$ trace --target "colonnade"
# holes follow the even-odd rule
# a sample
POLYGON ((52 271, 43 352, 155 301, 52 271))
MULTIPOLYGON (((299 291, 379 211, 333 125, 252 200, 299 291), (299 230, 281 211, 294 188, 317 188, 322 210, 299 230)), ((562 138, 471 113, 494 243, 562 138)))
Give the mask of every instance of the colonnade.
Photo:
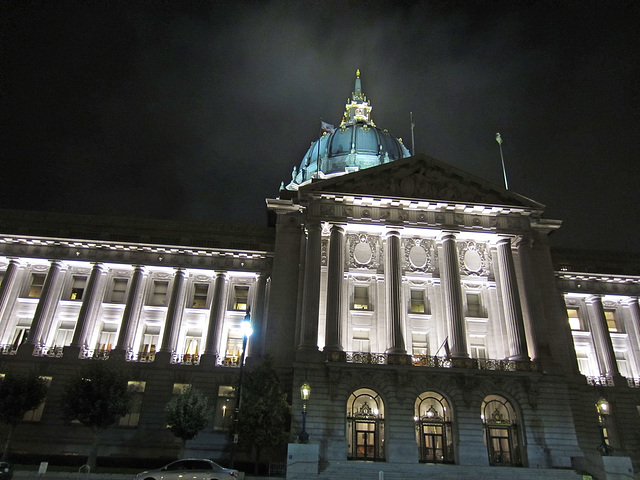
MULTIPOLYGON (((51 260, 47 269, 41 269, 46 275, 37 303, 27 339, 19 348, 27 355, 33 354, 35 347, 45 345, 54 322, 56 312, 62 296, 68 265, 60 260, 51 260)), ((71 342, 65 349, 65 355, 77 355, 88 346, 99 319, 102 303, 109 302, 107 284, 109 265, 99 262, 92 264, 83 292, 71 342)), ((136 351, 135 339, 142 327, 140 320, 145 301, 145 292, 151 268, 143 265, 133 265, 133 271, 130 277, 116 344, 111 354, 124 356, 128 351, 136 351)), ((212 292, 207 324, 203 330, 206 339, 201 359, 215 362, 219 358, 224 356, 224 346, 221 347, 223 328, 230 298, 229 284, 232 273, 225 271, 207 272, 213 276, 209 288, 212 292)), ((189 273, 185 268, 174 267, 170 291, 167 292, 167 305, 161 342, 156 357, 170 358, 176 352, 185 310, 188 306, 187 289, 189 282, 189 273)), ((24 259, 10 258, 0 289, 0 334, 7 340, 12 333, 6 330, 11 328, 13 306, 21 295, 29 279, 27 263, 24 259)), ((250 355, 262 355, 262 338, 264 307, 269 276, 260 272, 250 284, 251 315, 255 336, 248 349, 250 355)))
MULTIPOLYGON (((444 318, 446 322, 451 358, 467 358, 469 354, 467 341, 466 322, 463 307, 463 296, 457 242, 458 232, 442 231, 437 238, 440 253, 438 267, 442 286, 444 318)), ((401 242, 402 230, 397 228, 387 228, 384 234, 384 249, 385 319, 387 323, 388 339, 387 355, 407 356, 405 341, 406 316, 402 293, 404 261, 401 242)), ((529 360, 526 331, 511 241, 510 237, 499 237, 494 244, 502 303, 502 310, 509 342, 509 360, 529 360)), ((334 222, 330 227, 327 268, 325 352, 343 352, 342 325, 347 315, 342 311, 345 258, 345 225, 334 222)), ((302 308, 299 351, 317 350, 319 309, 320 304, 321 252, 322 230, 319 221, 307 224, 306 235, 305 263, 302 293, 302 308)), ((531 262, 528 246, 522 243, 517 243, 520 260, 518 265, 527 287, 533 284, 530 272, 526 271, 531 262)), ((525 292, 529 316, 540 314, 536 298, 529 292, 525 292)))

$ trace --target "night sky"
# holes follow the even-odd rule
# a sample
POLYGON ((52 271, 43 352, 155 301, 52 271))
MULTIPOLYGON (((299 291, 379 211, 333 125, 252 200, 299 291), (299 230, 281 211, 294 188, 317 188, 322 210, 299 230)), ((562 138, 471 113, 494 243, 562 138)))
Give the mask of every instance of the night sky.
POLYGON ((496 132, 501 132, 510 189, 547 205, 546 217, 565 221, 562 229, 552 236, 554 245, 640 252, 640 204, 637 193, 640 176, 640 1, 472 2, 466 1, 398 3, 361 1, 275 2, 7 1, 0 3, 1 65, 0 146, 0 208, 246 223, 265 222, 264 198, 274 198, 319 132, 319 119, 338 125, 352 90, 356 67, 361 70, 363 90, 373 105, 372 119, 411 148, 409 111, 415 116, 415 149, 497 184, 503 182, 496 132))

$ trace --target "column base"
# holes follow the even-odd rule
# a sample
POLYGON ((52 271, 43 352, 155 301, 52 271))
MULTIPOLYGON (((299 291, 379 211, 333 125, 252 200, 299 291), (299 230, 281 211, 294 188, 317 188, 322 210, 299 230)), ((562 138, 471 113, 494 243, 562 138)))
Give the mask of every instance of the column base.
POLYGON ((400 353, 387 353, 387 364, 392 365, 412 365, 412 360, 411 356, 405 353, 404 354, 400 353))
POLYGON ((79 358, 82 350, 81 347, 73 346, 69 345, 64 347, 63 348, 63 358, 79 358))
POLYGON ((450 359, 452 368, 476 369, 478 369, 478 360, 473 358, 455 357, 450 359))
POLYGON ((127 354, 126 350, 122 349, 112 349, 109 353, 108 361, 112 361, 123 362, 127 360, 127 354))
POLYGON ((308 346, 300 346, 296 352, 295 356, 295 360, 301 362, 322 362, 326 359, 322 352, 320 352, 316 346, 306 347, 308 346))
POLYGON ((159 351, 155 353, 155 354, 153 362, 157 364, 167 365, 171 363, 172 356, 172 352, 160 351, 159 351))
POLYGON ((342 351, 327 351, 325 350, 324 352, 326 356, 326 361, 328 362, 332 362, 345 363, 346 361, 346 352, 342 351))
POLYGON ((27 343, 20 345, 17 350, 15 356, 18 358, 27 358, 32 357, 35 349, 35 346, 27 343))
POLYGON ((218 358, 216 354, 210 353, 205 353, 200 356, 200 365, 202 366, 213 367, 217 366, 217 362, 218 358))

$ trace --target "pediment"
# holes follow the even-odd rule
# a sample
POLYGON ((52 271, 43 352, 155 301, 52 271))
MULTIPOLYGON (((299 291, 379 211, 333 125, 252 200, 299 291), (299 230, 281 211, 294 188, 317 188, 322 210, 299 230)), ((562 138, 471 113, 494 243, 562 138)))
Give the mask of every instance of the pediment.
POLYGON ((300 188, 300 192, 325 192, 379 196, 465 203, 518 206, 538 209, 545 208, 542 204, 488 182, 467 172, 424 155, 417 155, 393 162, 332 178, 315 181, 300 188))

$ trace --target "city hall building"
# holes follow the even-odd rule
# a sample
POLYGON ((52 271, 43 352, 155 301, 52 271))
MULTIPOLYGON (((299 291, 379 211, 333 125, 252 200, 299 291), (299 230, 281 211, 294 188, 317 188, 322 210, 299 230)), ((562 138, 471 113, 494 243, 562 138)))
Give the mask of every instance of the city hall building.
POLYGON ((188 454, 228 462, 232 439, 230 432, 240 363, 245 356, 248 368, 270 354, 292 402, 292 444, 302 427, 300 385, 309 384, 312 393, 305 403, 308 443, 289 446, 288 478, 372 478, 381 471, 407 478, 579 478, 582 473, 598 478, 632 478, 640 464, 640 258, 626 255, 553 250, 549 237, 562 223, 544 217, 544 205, 424 155, 411 155, 402 142, 375 124, 358 74, 340 126, 328 130, 311 146, 275 198, 267 199, 268 225, 249 227, 0 210, 0 373, 35 371, 49 383, 46 403, 28 413, 17 429, 12 448, 18 455, 85 456, 92 438, 88 428, 64 420, 59 403, 66 385, 86 362, 113 362, 125 371, 135 393, 131 412, 103 433, 100 458, 152 459, 176 457, 181 443, 166 429, 163 406, 189 384, 207 393, 215 410, 212 425, 187 444, 188 454), (249 309, 253 330, 244 353, 241 324, 249 309))

